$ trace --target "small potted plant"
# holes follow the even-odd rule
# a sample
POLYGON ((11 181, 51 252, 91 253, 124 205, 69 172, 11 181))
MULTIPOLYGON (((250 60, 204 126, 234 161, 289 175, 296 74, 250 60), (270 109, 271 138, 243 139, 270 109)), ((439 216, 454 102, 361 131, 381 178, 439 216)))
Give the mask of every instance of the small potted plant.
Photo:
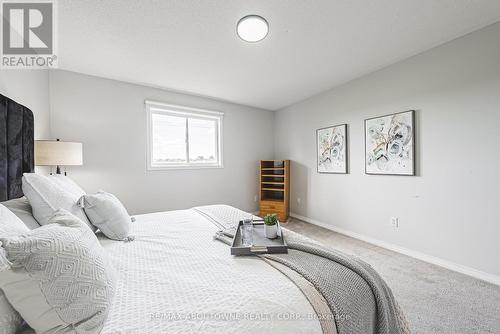
POLYGON ((268 214, 264 216, 264 229, 265 237, 271 239, 277 238, 277 234, 278 220, 277 214, 268 214))

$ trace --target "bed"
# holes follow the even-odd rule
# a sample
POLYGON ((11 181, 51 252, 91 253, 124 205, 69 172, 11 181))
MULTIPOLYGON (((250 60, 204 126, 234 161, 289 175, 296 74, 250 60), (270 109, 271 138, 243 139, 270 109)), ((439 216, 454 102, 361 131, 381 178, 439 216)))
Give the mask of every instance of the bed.
MULTIPOLYGON (((316 245, 310 240, 286 231, 290 249, 289 254, 257 257, 232 257, 227 245, 214 237, 222 230, 227 234, 242 215, 249 215, 238 209, 223 205, 215 205, 184 210, 136 215, 130 233, 134 240, 129 242, 110 240, 97 231, 99 242, 112 262, 117 275, 114 297, 101 334, 130 333, 303 333, 347 334, 356 333, 409 333, 406 323, 388 287, 370 266, 360 261, 316 245), (339 318, 346 313, 348 318, 339 318)), ((8 112, 29 114, 19 119, 23 123, 11 125, 7 116, 0 119, 1 125, 11 134, 17 131, 16 140, 5 140, 4 150, 18 150, 14 160, 3 156, 0 162, 7 173, 0 180, 0 189, 4 189, 2 200, 14 199, 24 195, 19 191, 20 175, 33 170, 32 118, 24 107, 10 107, 8 112)), ((22 334, 30 333, 30 328, 24 328, 22 334)))
POLYGON ((253 257, 231 257, 227 246, 211 238, 219 228, 195 210, 182 210, 136 216, 132 231, 135 241, 128 243, 119 242, 100 237, 101 243, 113 260, 119 273, 116 296, 103 333, 290 333, 322 333, 319 321, 313 318, 316 313, 300 290, 285 276, 264 261, 253 257), (286 321, 292 315, 303 319, 286 321))

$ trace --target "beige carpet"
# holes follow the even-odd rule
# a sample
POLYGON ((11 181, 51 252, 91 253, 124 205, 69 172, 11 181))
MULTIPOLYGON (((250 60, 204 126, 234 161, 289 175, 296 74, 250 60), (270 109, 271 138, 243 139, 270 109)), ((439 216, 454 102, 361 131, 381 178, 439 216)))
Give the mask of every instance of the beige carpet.
POLYGON ((341 251, 358 256, 373 266, 388 283, 410 322, 412 333, 442 333, 459 334, 488 333, 500 334, 500 287, 397 253, 334 232, 320 227, 297 220, 292 218, 285 226, 290 229, 303 234, 323 244, 341 251))

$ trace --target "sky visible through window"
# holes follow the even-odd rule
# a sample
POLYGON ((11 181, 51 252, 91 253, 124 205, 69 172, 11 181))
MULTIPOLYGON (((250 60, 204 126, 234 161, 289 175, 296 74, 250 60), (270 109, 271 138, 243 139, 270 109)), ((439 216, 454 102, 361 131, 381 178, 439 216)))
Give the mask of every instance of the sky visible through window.
POLYGON ((177 116, 158 114, 152 114, 152 137, 153 141, 152 154, 152 162, 157 163, 188 163, 187 156, 187 151, 189 151, 189 163, 217 163, 217 157, 216 146, 217 126, 215 120, 188 118, 181 116, 177 116), (187 130, 189 133, 189 138, 188 149, 186 146, 187 130), (188 125, 186 126, 186 120, 188 125))

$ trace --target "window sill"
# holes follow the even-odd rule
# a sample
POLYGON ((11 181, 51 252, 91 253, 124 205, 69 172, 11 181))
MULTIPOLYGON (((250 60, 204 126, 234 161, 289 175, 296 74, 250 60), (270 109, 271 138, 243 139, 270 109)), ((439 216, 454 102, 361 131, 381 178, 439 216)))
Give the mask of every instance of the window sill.
POLYGON ((169 166, 148 166, 147 170, 150 171, 157 171, 176 170, 190 170, 211 169, 220 169, 224 168, 223 165, 171 165, 169 166))

